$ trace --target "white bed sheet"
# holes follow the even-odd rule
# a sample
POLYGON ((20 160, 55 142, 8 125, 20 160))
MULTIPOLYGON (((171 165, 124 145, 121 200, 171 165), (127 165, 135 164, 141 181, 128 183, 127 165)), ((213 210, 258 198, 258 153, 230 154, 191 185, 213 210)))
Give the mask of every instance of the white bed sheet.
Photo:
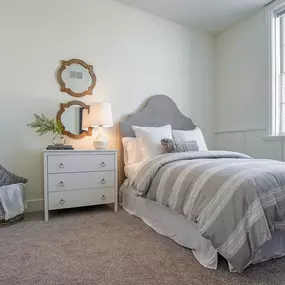
POLYGON ((127 178, 128 177, 130 181, 133 179, 138 170, 142 164, 142 162, 138 162, 140 163, 135 163, 128 165, 124 167, 124 171, 127 178))
MULTIPOLYGON (((134 190, 128 187, 128 180, 126 180, 120 190, 122 195, 122 203, 123 207, 128 213, 141 219, 149 226, 157 232, 172 239, 179 244, 192 250, 195 257, 204 267, 212 269, 217 269, 218 259, 218 253, 212 246, 210 241, 202 237, 198 231, 196 225, 180 215, 167 208, 161 206, 155 202, 148 199, 136 196, 134 190)), ((252 263, 259 263, 270 259, 279 258, 285 256, 285 233, 281 231, 276 231, 272 233, 272 239, 263 245, 255 254, 252 263)), ((230 264, 229 264, 230 271, 232 268, 230 264)))

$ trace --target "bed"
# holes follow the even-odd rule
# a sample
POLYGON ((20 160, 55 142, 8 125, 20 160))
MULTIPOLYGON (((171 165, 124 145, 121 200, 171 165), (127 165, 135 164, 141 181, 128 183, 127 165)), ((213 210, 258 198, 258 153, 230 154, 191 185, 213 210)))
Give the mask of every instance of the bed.
MULTIPOLYGON (((235 235, 226 236, 227 241, 234 242, 236 235, 244 233, 236 230, 241 228, 241 222, 234 220, 241 210, 252 197, 258 187, 265 191, 264 185, 270 184, 273 176, 280 186, 285 186, 285 168, 283 163, 265 160, 254 160, 242 154, 225 152, 214 152, 200 151, 173 155, 167 154, 139 163, 134 163, 125 167, 126 179, 120 190, 124 209, 131 214, 141 219, 157 232, 170 238, 179 244, 192 250, 195 257, 205 268, 216 269, 218 262, 218 254, 222 254, 228 261, 230 271, 242 272, 247 266, 274 258, 279 258, 285 256, 285 219, 284 207, 285 195, 285 188, 278 187, 278 195, 270 191, 270 199, 266 196, 267 207, 258 212, 258 216, 246 209, 244 214, 251 214, 251 225, 246 224, 243 230, 248 230, 245 237, 241 236, 239 240, 244 242, 244 246, 232 259, 223 252, 222 247, 218 247, 217 228, 209 232, 204 232, 201 228, 198 211, 190 216, 183 215, 181 211, 171 207, 165 202, 157 200, 151 196, 158 197, 157 192, 166 190, 169 183, 165 184, 161 187, 162 180, 168 178, 165 173, 173 168, 179 176, 178 164, 182 166, 200 162, 199 168, 199 176, 206 176, 209 169, 200 168, 201 164, 215 164, 223 162, 234 164, 238 163, 239 168, 242 164, 253 168, 255 163, 260 167, 254 172, 253 179, 260 176, 262 180, 267 174, 272 176, 261 185, 251 185, 243 184, 243 189, 236 192, 242 192, 244 196, 240 199, 233 197, 232 204, 237 206, 232 208, 230 214, 219 217, 218 225, 222 228, 224 224, 233 223, 235 235), (143 177, 148 170, 147 177, 143 177)), ((163 95, 158 95, 151 98, 143 109, 131 115, 124 121, 120 123, 121 138, 135 138, 135 133, 132 126, 149 127, 159 127, 169 124, 173 130, 191 131, 197 128, 190 118, 185 117, 179 110, 173 100, 163 95)), ((212 175, 214 179, 221 179, 218 175, 223 169, 227 169, 221 176, 227 176, 229 167, 221 165, 215 165, 216 174, 212 175)), ((205 202, 208 197, 204 194, 212 191, 217 181, 213 180, 215 184, 203 192, 205 202)), ((200 202, 200 210, 203 214, 204 208, 210 210, 209 206, 200 202)), ((255 206, 258 208, 262 205, 258 202, 255 206)), ((232 246, 238 247, 234 243, 232 246)), ((218 191, 221 187, 217 186, 218 191)))

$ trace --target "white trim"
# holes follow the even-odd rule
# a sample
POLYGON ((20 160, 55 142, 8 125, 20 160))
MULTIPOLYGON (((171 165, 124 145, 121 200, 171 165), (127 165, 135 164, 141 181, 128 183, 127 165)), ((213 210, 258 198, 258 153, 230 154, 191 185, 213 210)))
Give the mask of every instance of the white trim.
POLYGON ((277 136, 280 131, 280 127, 278 127, 277 122, 281 117, 275 112, 279 111, 277 104, 277 92, 276 88, 277 86, 276 77, 277 79, 276 72, 276 61, 277 63, 276 54, 276 14, 285 8, 285 0, 277 0, 267 6, 266 11, 267 30, 268 40, 268 49, 270 74, 269 81, 269 117, 268 132, 270 136, 277 136))
POLYGON ((240 133, 251 132, 266 131, 266 128, 254 128, 250 129, 240 129, 232 130, 218 131, 213 134, 215 135, 223 134, 232 133, 240 133))
POLYGON ((29 200, 26 200, 25 203, 27 205, 27 209, 25 209, 25 212, 32 212, 43 211, 44 209, 44 200, 42 199, 33 199, 29 200))
POLYGON ((273 112, 274 110, 273 105, 273 101, 275 96, 273 96, 275 88, 275 84, 273 84, 275 76, 275 74, 273 74, 273 70, 275 70, 275 62, 273 54, 273 51, 275 51, 275 46, 274 42, 272 38, 274 33, 273 30, 273 23, 272 18, 273 20, 272 4, 265 9, 267 9, 266 14, 266 18, 267 26, 266 24, 267 29, 268 45, 269 66, 270 70, 269 75, 269 91, 268 89, 269 95, 269 112, 268 129, 268 133, 273 135, 275 126, 274 128, 273 116, 274 116, 273 112))
MULTIPOLYGON (((230 130, 220 131, 213 134, 215 135, 232 134, 237 133, 241 133, 245 134, 249 132, 262 132, 260 131, 266 132, 266 129, 264 128, 257 128, 255 129, 246 129, 234 130, 230 130)), ((282 134, 278 135, 266 135, 262 137, 263 139, 268 141, 273 140, 285 140, 285 134, 282 134)))
POLYGON ((263 139, 266 140, 270 141, 271 140, 285 140, 285 136, 283 135, 273 136, 275 135, 267 135, 269 136, 264 136, 263 139))

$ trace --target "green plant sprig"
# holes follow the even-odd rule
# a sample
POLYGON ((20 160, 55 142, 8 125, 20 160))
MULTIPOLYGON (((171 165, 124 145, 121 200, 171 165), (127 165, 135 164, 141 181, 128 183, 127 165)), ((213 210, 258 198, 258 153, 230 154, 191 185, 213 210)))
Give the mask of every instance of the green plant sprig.
POLYGON ((62 124, 59 120, 52 119, 48 119, 44 114, 39 115, 34 113, 35 120, 27 125, 28 126, 32 128, 37 128, 36 132, 41 136, 46 133, 51 132, 54 134, 57 133, 61 135, 64 129, 64 128, 62 124))

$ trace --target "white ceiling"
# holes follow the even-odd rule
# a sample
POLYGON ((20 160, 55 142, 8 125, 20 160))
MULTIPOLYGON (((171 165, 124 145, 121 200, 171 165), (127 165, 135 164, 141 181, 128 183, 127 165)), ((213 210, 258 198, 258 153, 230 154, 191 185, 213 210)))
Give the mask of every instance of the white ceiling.
POLYGON ((273 0, 114 0, 116 1, 139 9, 176 22, 198 28, 202 29, 208 32, 216 34, 225 30, 234 24, 260 9, 273 0))

